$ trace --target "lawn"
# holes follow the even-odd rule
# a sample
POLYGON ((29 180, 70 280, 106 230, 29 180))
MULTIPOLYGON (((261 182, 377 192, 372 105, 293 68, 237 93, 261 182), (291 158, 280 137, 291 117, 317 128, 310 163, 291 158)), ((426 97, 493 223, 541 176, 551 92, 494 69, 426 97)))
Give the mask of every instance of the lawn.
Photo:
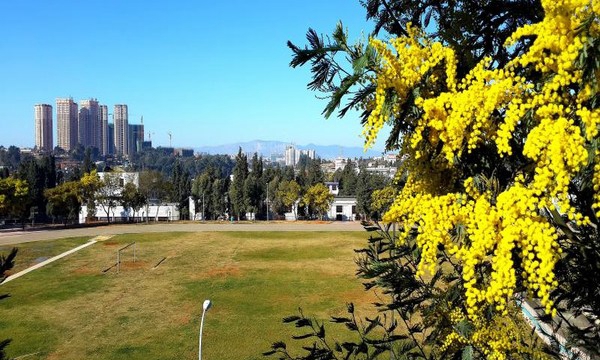
MULTIPOLYGON (((373 295, 364 291, 360 282, 355 278, 354 249, 365 245, 367 234, 359 232, 338 233, 332 232, 217 232, 211 233, 158 233, 121 235, 93 245, 0 287, 0 293, 10 293, 11 297, 0 302, 0 339, 13 338, 8 348, 8 356, 28 359, 197 359, 198 332, 202 303, 207 298, 213 300, 213 306, 206 315, 203 340, 203 359, 259 359, 274 340, 289 340, 295 329, 280 322, 282 317, 297 313, 298 307, 320 319, 343 314, 347 302, 354 301, 359 309, 369 310, 373 295), (102 272, 115 263, 116 249, 135 241, 137 262, 132 263, 132 251, 125 252, 120 274, 115 268, 102 272), (167 259, 156 268, 152 269, 163 257, 167 259)), ((20 269, 86 242, 83 238, 22 244, 16 266, 20 269)), ((10 247, 0 247, 0 253, 6 254, 10 247)), ((327 326, 333 332, 341 327, 327 326)), ((348 336, 344 330, 337 336, 348 336)))

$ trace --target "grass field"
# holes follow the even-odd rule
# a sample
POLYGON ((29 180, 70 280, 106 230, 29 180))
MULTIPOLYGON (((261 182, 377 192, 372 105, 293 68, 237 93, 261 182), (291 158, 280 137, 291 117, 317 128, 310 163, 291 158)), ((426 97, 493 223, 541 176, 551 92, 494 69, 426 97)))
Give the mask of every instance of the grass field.
MULTIPOLYGON (((320 319, 345 313, 345 303, 351 301, 368 310, 374 295, 365 292, 355 276, 354 249, 364 246, 366 234, 359 232, 340 233, 330 232, 222 232, 218 233, 161 233, 121 235, 93 245, 0 287, 0 293, 10 293, 11 297, 0 302, 0 339, 13 338, 8 350, 8 356, 30 360, 37 359, 196 359, 197 355, 199 319, 203 300, 209 298, 214 302, 206 316, 203 340, 203 359, 258 359, 274 340, 288 340, 295 329, 280 322, 282 317, 297 313, 298 307, 320 319), (137 262, 131 262, 132 251, 125 253, 120 274, 113 269, 102 272, 115 263, 116 249, 136 241, 137 262), (151 269, 163 256, 168 258, 155 269, 151 269)), ((16 271, 86 242, 87 237, 23 244, 17 257, 16 271)), ((0 247, 0 253, 6 254, 11 247, 0 247)), ((340 328, 328 326, 333 331, 340 328)))

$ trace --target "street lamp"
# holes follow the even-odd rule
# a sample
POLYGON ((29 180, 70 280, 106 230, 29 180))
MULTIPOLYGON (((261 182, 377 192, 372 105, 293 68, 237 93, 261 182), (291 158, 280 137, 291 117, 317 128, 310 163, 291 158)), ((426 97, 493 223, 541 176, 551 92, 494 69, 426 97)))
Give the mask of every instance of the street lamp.
POLYGON ((201 352, 202 342, 202 335, 204 318, 206 311, 210 308, 212 304, 210 300, 208 299, 204 301, 203 306, 203 310, 201 318, 200 330, 199 335, 199 360, 203 359, 202 358, 201 352))

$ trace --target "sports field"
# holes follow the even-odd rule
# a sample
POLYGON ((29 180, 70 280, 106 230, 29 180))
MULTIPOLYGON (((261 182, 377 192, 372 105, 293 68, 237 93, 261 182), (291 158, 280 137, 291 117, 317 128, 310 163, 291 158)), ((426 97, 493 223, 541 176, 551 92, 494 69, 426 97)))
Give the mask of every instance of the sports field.
MULTIPOLYGON (((374 295, 364 292, 360 281, 355 278, 354 249, 365 246, 367 234, 363 232, 212 232, 192 233, 181 232, 118 235, 96 244, 0 286, 0 294, 10 293, 11 297, 0 302, 0 339, 13 338, 8 348, 8 356, 26 359, 197 359, 199 321, 204 299, 211 299, 214 304, 205 317, 203 344, 203 359, 258 359, 274 340, 289 340, 295 328, 281 324, 281 317, 297 313, 297 308, 302 307, 306 313, 324 319, 345 313, 345 302, 354 301, 359 309, 370 310, 374 295), (122 253, 121 271, 117 274, 115 266, 117 249, 136 241, 136 260, 134 264, 132 248, 122 253), (157 267, 152 269, 162 258, 167 258, 157 267)), ((90 238, 83 237, 21 244, 15 272, 84 243, 90 238)), ((6 254, 11 247, 0 247, 0 253, 6 254)), ((341 328, 328 326, 331 331, 341 328)))

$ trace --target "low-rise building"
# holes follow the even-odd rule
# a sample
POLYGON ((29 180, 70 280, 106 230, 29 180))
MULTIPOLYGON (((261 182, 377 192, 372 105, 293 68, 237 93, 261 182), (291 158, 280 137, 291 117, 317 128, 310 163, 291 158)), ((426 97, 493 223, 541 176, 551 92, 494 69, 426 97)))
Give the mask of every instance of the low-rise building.
POLYGON ((330 220, 343 221, 356 221, 356 207, 357 201, 356 197, 348 196, 336 196, 331 204, 330 208, 327 214, 327 218, 330 220))

